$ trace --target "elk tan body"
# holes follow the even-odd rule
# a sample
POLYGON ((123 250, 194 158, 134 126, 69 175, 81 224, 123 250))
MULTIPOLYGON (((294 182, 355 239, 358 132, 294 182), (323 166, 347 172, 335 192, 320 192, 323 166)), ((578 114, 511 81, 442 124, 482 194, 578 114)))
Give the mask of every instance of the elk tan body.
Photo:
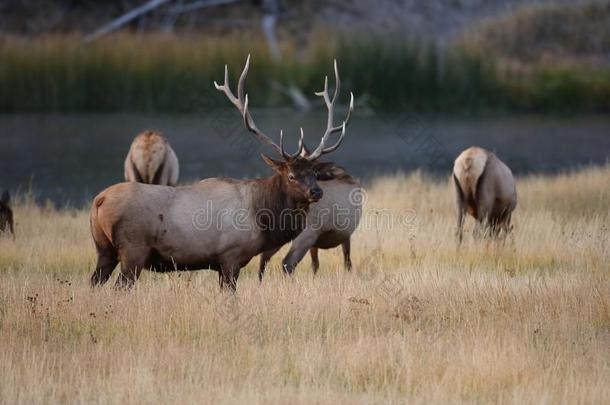
MULTIPOLYGON (((312 269, 315 275, 319 267, 318 249, 329 249, 341 246, 344 258, 344 265, 347 270, 351 270, 351 236, 359 224, 362 212, 362 190, 359 182, 347 174, 344 169, 330 162, 319 162, 313 167, 317 174, 318 183, 323 191, 323 198, 317 203, 311 206, 307 215, 305 229, 292 242, 291 247, 283 261, 283 269, 291 274, 309 249, 312 261, 312 269)), ((262 280, 266 266, 271 258, 280 248, 264 252, 261 256, 259 268, 259 279, 262 280)))
POLYGON ((455 160, 453 174, 458 214, 457 223, 457 235, 460 243, 463 235, 464 214, 468 212, 477 222, 477 228, 483 228, 490 236, 498 236, 503 230, 505 235, 510 231, 512 213, 517 203, 517 198, 515 182, 511 171, 495 154, 478 147, 470 147, 462 152, 455 160))
POLYGON ((138 135, 132 143, 124 164, 125 174, 125 181, 174 186, 177 184, 179 175, 179 163, 175 153, 165 138, 157 131, 146 130, 138 135))
MULTIPOLYGON (((296 236, 303 229, 304 221, 299 222, 299 216, 304 217, 310 201, 288 196, 283 179, 279 174, 268 179, 239 181, 230 179, 211 178, 192 186, 172 187, 132 183, 121 183, 110 187, 95 197, 91 211, 91 229, 98 255, 98 263, 92 278, 92 285, 102 284, 107 281, 117 263, 121 261, 121 275, 117 281, 118 285, 132 285, 142 269, 149 268, 156 271, 191 270, 205 269, 220 270, 220 282, 234 288, 240 269, 259 253, 285 243, 296 236), (289 233, 267 224, 271 217, 279 223, 281 215, 286 215, 285 221, 294 225, 289 233)), ((315 190, 315 181, 310 188, 315 190)))

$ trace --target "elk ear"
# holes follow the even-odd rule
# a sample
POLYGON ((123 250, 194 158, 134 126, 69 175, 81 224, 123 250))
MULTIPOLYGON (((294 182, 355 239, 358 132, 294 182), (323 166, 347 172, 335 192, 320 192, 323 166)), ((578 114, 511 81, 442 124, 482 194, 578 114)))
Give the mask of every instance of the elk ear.
POLYGON ((262 153, 261 152, 261 156, 264 162, 275 171, 279 172, 284 165, 284 163, 280 161, 275 160, 269 157, 262 153))
POLYGON ((10 195, 8 190, 5 190, 2 195, 1 199, 0 200, 3 204, 8 205, 10 201, 10 195))

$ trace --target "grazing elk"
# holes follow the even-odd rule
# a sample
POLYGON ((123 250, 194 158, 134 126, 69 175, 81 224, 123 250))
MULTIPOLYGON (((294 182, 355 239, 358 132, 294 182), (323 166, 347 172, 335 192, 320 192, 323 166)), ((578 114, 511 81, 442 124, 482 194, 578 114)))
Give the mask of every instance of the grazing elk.
POLYGON ((129 182, 134 182, 172 186, 176 186, 179 175, 179 163, 176 154, 167 141, 159 132, 151 130, 146 130, 135 137, 131 145, 127 156, 124 163, 124 172, 125 180, 129 182))
POLYGON ((478 147, 470 147, 462 152, 454 162, 453 177, 455 188, 458 214, 457 219, 457 236, 460 244, 463 236, 464 212, 469 214, 477 220, 476 232, 483 228, 488 236, 498 237, 503 230, 506 236, 511 230, 511 217, 517 203, 517 196, 514 178, 511 171, 495 154, 478 147))
POLYGON ((2 195, 0 199, 0 233, 4 232, 8 229, 11 233, 14 239, 15 235, 14 232, 13 213, 10 207, 10 195, 8 191, 9 190, 5 190, 2 195))
MULTIPOLYGON (((102 284, 107 281, 116 265, 121 261, 121 272, 116 282, 117 287, 129 287, 135 282, 143 268, 160 271, 211 269, 219 271, 219 286, 235 290, 240 270, 256 255, 283 245, 297 236, 305 227, 305 217, 309 206, 322 198, 323 192, 317 183, 311 158, 301 156, 303 145, 303 130, 296 154, 289 154, 284 151, 283 134, 280 130, 279 146, 257 128, 248 110, 248 97, 244 91, 245 80, 249 67, 249 56, 237 85, 237 97, 229 88, 227 67, 223 85, 215 84, 216 88, 224 93, 241 114, 247 129, 260 141, 272 147, 282 156, 282 160, 274 160, 262 154, 263 159, 275 172, 274 176, 265 179, 243 180, 220 178, 210 178, 191 186, 169 187, 136 183, 121 183, 110 187, 99 194, 93 201, 90 218, 92 235, 97 249, 98 260, 91 278, 92 285, 102 284)), ((313 154, 316 158, 338 148, 345 135, 345 124, 334 127, 330 118, 327 129, 313 154), (327 146, 330 135, 341 132, 335 145, 327 146)))
MULTIPOLYGON (((312 261, 312 269, 315 275, 319 268, 318 249, 329 249, 342 245, 345 267, 348 271, 352 268, 350 253, 351 235, 358 225, 361 215, 362 192, 359 182, 347 174, 343 168, 331 162, 319 162, 315 160, 319 158, 304 147, 303 155, 314 162, 314 170, 324 195, 320 202, 310 207, 306 220, 306 227, 294 240, 289 251, 283 260, 282 266, 284 271, 290 274, 309 250, 312 261)), ((322 97, 329 111, 329 125, 332 125, 332 114, 340 89, 340 80, 336 64, 335 65, 335 90, 331 101, 328 91, 328 78, 325 79, 324 91, 315 94, 322 97)), ((259 267, 259 280, 262 280, 267 265, 270 259, 281 247, 264 252, 261 256, 259 267)), ((352 96, 345 125, 349 123, 353 109, 353 96, 352 96)))

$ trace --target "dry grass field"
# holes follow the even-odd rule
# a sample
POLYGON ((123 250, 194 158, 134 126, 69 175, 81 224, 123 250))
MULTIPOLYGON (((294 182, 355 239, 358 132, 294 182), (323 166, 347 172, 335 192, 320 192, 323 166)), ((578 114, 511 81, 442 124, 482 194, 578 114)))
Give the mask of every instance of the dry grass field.
POLYGON ((610 403, 610 165, 552 177, 533 176, 518 179, 519 204, 514 216, 515 233, 503 246, 473 241, 470 235, 459 252, 454 241, 453 193, 448 181, 433 181, 418 173, 380 178, 369 184, 364 219, 353 241, 354 270, 350 275, 342 270, 340 250, 321 252, 321 272, 313 278, 307 257, 291 279, 274 269, 260 286, 253 260, 241 274, 236 295, 218 292, 216 273, 205 271, 164 275, 145 272, 133 292, 115 292, 110 285, 92 291, 87 284, 95 259, 86 210, 41 208, 23 198, 15 206, 17 240, 0 237, 0 403, 239 403, 504 403, 595 404, 610 403))

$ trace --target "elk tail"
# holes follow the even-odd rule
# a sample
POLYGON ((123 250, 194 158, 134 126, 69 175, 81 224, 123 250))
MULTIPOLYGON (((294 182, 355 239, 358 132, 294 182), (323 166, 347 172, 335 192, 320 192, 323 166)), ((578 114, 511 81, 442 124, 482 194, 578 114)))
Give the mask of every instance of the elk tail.
POLYGON ((108 233, 103 227, 99 220, 99 211, 101 207, 105 200, 105 196, 101 194, 94 199, 91 210, 90 215, 90 225, 93 238, 96 245, 101 246, 108 245, 112 245, 111 237, 108 233))
POLYGON ((157 184, 159 183, 160 175, 163 169, 166 153, 167 153, 165 141, 162 140, 154 143, 148 151, 148 154, 146 162, 146 169, 147 183, 157 184))
POLYGON ((476 201, 476 195, 481 183, 481 179, 487 165, 488 158, 486 153, 471 150, 467 150, 456 159, 454 166, 454 176, 458 183, 465 199, 472 202, 476 201))
POLYGON ((145 183, 154 184, 160 177, 159 172, 161 171, 167 151, 166 141, 158 132, 148 130, 139 136, 140 140, 134 145, 131 156, 131 160, 138 177, 137 181, 145 183))
POLYGON ((454 173, 452 177, 454 182, 455 187, 461 201, 465 200, 464 199, 464 193, 462 189, 459 181, 455 173, 454 173))
POLYGON ((479 175, 477 179, 476 184, 473 195, 474 201, 478 201, 478 197, 480 193, 481 186, 486 175, 487 171, 488 159, 486 159, 480 174, 479 175))

